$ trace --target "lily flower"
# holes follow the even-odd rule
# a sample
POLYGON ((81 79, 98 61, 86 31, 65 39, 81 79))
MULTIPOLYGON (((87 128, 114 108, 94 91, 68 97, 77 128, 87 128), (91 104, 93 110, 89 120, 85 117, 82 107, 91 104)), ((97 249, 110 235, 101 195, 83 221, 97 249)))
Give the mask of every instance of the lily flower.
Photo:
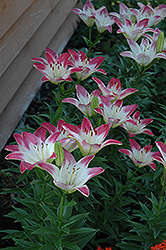
POLYGON ((93 111, 91 106, 93 97, 98 97, 100 95, 101 91, 99 89, 95 90, 90 94, 86 91, 87 90, 80 85, 78 83, 76 86, 76 93, 79 100, 78 100, 74 98, 66 98, 61 101, 63 102, 70 103, 76 106, 85 116, 90 117, 92 116, 92 113, 93 111))
POLYGON ((106 30, 108 30, 111 34, 112 30, 112 26, 115 21, 114 22, 114 18, 109 16, 107 9, 104 6, 92 13, 92 17, 94 18, 97 29, 99 33, 103 33, 106 30))
POLYGON ((132 137, 136 135, 137 134, 143 133, 148 134, 153 136, 154 135, 150 130, 145 128, 147 125, 153 121, 154 120, 149 118, 145 119, 140 119, 140 113, 141 112, 137 111, 133 114, 132 118, 135 123, 136 121, 136 124, 129 122, 127 122, 127 121, 122 124, 121 123, 121 127, 122 127, 128 132, 130 137, 132 137))
POLYGON ((102 102, 100 105, 101 108, 96 108, 95 111, 103 116, 105 122, 110 124, 112 128, 118 127, 119 126, 123 123, 127 121, 135 124, 136 126, 136 122, 131 119, 130 116, 134 111, 137 107, 137 105, 131 105, 123 106, 122 108, 123 100, 116 100, 113 104, 104 96, 100 96, 100 98, 102 102))
POLYGON ((129 139, 130 144, 131 148, 131 151, 127 149, 121 149, 119 150, 120 152, 125 154, 129 156, 136 166, 140 168, 145 166, 148 165, 154 170, 156 170, 156 165, 152 162, 154 161, 154 157, 160 155, 160 153, 158 152, 151 152, 152 146, 153 145, 146 145, 145 147, 141 148, 141 146, 133 139, 129 139))
POLYGON ((117 33, 123 33, 124 37, 136 41, 143 35, 148 32, 153 32, 155 31, 151 28, 147 28, 148 22, 149 21, 148 18, 142 20, 137 23, 134 23, 129 20, 130 19, 125 19, 125 24, 121 23, 118 18, 115 17, 114 19, 116 23, 119 27, 121 29, 117 30, 117 33))
POLYGON ((148 39, 144 38, 142 40, 140 46, 134 41, 130 39, 127 38, 127 41, 130 47, 131 51, 126 51, 119 54, 126 57, 129 57, 133 59, 139 64, 142 66, 146 66, 150 64, 155 58, 161 58, 166 59, 166 56, 164 52, 157 53, 156 49, 157 47, 157 41, 150 43, 148 39))
POLYGON ((154 8, 149 4, 145 6, 145 5, 140 2, 136 3, 138 4, 140 8, 139 10, 135 9, 132 10, 135 16, 136 16, 137 22, 138 22, 146 18, 148 18, 149 19, 148 24, 147 26, 149 27, 154 26, 159 23, 159 22, 165 18, 166 14, 166 5, 162 4, 154 8))
POLYGON ((159 150, 161 154, 160 156, 155 156, 154 159, 159 162, 163 164, 165 169, 166 169, 166 145, 163 143, 159 141, 156 142, 157 147, 159 150))
POLYGON ((12 153, 8 154, 5 159, 12 159, 21 160, 20 169, 21 173, 23 173, 26 169, 31 170, 36 164, 38 167, 38 163, 43 162, 44 165, 46 161, 47 162, 52 162, 56 157, 56 155, 54 151, 54 145, 60 133, 59 132, 53 133, 46 139, 46 130, 47 129, 39 127, 34 133, 34 134, 27 132, 23 132, 21 136, 21 134, 14 134, 14 136, 18 144, 19 145, 9 145, 4 148, 8 151, 12 151, 12 153))
POLYGON ((41 126, 49 131, 50 134, 53 134, 57 132, 59 133, 59 135, 57 139, 58 142, 59 140, 61 144, 63 148, 65 148, 67 151, 71 152, 75 150, 75 149, 79 147, 78 146, 76 142, 70 138, 68 138, 68 131, 67 131, 62 127, 67 123, 62 119, 60 119, 57 124, 57 127, 56 127, 52 124, 48 122, 45 122, 41 123, 41 126))
POLYGON ((69 132, 68 136, 76 141, 83 156, 95 154, 99 151, 104 147, 108 145, 116 144, 117 145, 121 145, 122 143, 116 140, 112 139, 107 140, 104 142, 103 142, 109 132, 110 126, 109 124, 104 124, 94 129, 92 126, 92 125, 88 119, 86 118, 84 118, 81 125, 79 126, 75 126, 71 124, 67 124, 63 125, 64 129, 68 131, 69 132))
POLYGON ((54 184, 58 187, 68 192, 69 193, 75 192, 77 190, 87 197, 89 196, 89 190, 87 186, 85 184, 88 180, 97 175, 103 172, 104 170, 103 168, 99 167, 88 168, 88 166, 90 162, 94 157, 94 155, 87 156, 81 159, 77 162, 75 160, 72 154, 65 150, 64 151, 64 160, 62 165, 60 169, 55 165, 47 163, 47 164, 40 163, 40 165, 39 166, 49 172, 52 176, 54 180, 54 184))
POLYGON ((75 8, 70 11, 72 11, 76 14, 79 15, 79 16, 85 23, 88 27, 92 27, 94 23, 94 19, 92 18, 92 14, 95 9, 92 3, 88 0, 85 4, 84 3, 83 10, 79 9, 80 8, 75 8))
POLYGON ((156 43, 156 53, 160 52, 164 53, 162 52, 166 53, 165 50, 164 45, 165 47, 164 43, 165 43, 164 37, 164 33, 160 30, 157 28, 155 28, 155 33, 153 33, 153 36, 152 36, 148 34, 144 34, 144 38, 145 37, 149 39, 151 43, 156 43))
POLYGON ((40 71, 40 72, 45 75, 42 77, 42 81, 45 82, 45 81, 49 81, 57 85, 59 83, 64 82, 62 81, 67 81, 71 82, 72 80, 70 74, 80 70, 79 68, 69 67, 69 62, 68 60, 70 56, 69 53, 64 53, 59 56, 52 50, 48 48, 46 48, 46 61, 45 59, 40 57, 32 58, 32 61, 36 61, 35 62, 33 65, 36 69, 40 71))
POLYGON ((105 58, 101 56, 90 59, 91 58, 87 58, 86 54, 84 52, 80 51, 77 53, 77 52, 73 50, 69 50, 70 56, 70 64, 75 68, 79 68, 80 70, 76 72, 77 79, 82 81, 89 77, 92 74, 96 72, 98 72, 102 73, 106 75, 106 72, 102 69, 98 69, 98 68, 102 62, 103 62, 105 58))
POLYGON ((124 3, 120 2, 119 5, 119 13, 113 12, 111 12, 108 14, 119 19, 119 21, 121 21, 124 25, 125 23, 125 19, 127 19, 131 21, 131 22, 135 22, 136 20, 136 18, 132 11, 133 9, 127 7, 124 3))
POLYGON ((99 88, 104 96, 106 96, 110 101, 114 101, 118 99, 121 100, 128 96, 129 95, 139 90, 133 88, 129 88, 124 90, 122 90, 122 84, 121 84, 119 79, 117 78, 112 78, 109 82, 107 86, 107 88, 101 80, 95 77, 93 77, 93 79, 96 83, 97 82, 99 88))

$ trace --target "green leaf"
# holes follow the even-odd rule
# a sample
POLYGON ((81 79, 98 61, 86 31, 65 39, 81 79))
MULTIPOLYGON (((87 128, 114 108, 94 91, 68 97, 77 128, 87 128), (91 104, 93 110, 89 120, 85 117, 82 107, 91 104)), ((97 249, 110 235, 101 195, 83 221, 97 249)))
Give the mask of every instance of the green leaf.
POLYGON ((140 201, 139 203, 141 206, 144 212, 149 218, 150 219, 154 218, 153 217, 153 216, 152 212, 148 209, 146 205, 141 203, 140 201))
POLYGON ((40 228, 36 230, 33 232, 31 233, 34 234, 49 235, 55 235, 53 236, 57 235, 58 232, 56 232, 58 231, 49 227, 43 227, 41 228, 40 228))
POLYGON ((14 188, 12 189, 4 189, 4 191, 0 192, 0 194, 14 193, 19 194, 19 196, 22 192, 23 191, 19 188, 14 188))
MULTIPOLYGON (((44 245, 40 248, 38 249, 41 250, 54 250, 55 249, 55 245, 52 243, 48 243, 44 245)), ((36 250, 38 250, 37 248, 36 250)))
POLYGON ((0 232, 8 234, 9 235, 4 236, 3 239, 11 239, 17 237, 22 237, 24 233, 23 231, 15 230, 0 230, 0 232))
POLYGON ((42 122, 45 122, 45 120, 39 116, 33 115, 29 115, 27 116, 31 118, 40 126, 42 122))
MULTIPOLYGON (((32 242, 22 239, 15 239, 14 237, 14 242, 15 240, 16 244, 19 244, 17 245, 21 247, 21 249, 25 250, 30 249, 28 248, 32 246, 32 242)), ((40 246, 38 244, 34 244, 36 248, 36 249, 40 246)))
POLYGON ((66 203, 64 206, 64 207, 68 207, 75 206, 77 203, 72 199, 71 201, 66 203))
POLYGON ((67 242, 63 241, 63 246, 69 248, 67 249, 76 250, 81 250, 75 243, 67 242))
POLYGON ((70 234, 72 235, 73 234, 90 234, 98 231, 98 230, 90 228, 84 227, 81 228, 73 229, 72 230, 70 234))
POLYGON ((142 242, 143 240, 141 236, 135 235, 130 235, 128 236, 123 238, 123 240, 127 240, 130 241, 128 240, 132 241, 131 240, 135 241, 139 241, 142 242))
POLYGON ((82 36, 85 42, 88 47, 92 46, 94 44, 87 38, 88 37, 82 36))
POLYGON ((19 179, 16 184, 20 183, 21 182, 26 179, 27 179, 27 178, 29 175, 31 170, 25 170, 27 171, 23 171, 25 172, 21 174, 19 178, 19 179))
POLYGON ((127 243, 118 243, 115 245, 121 249, 130 250, 141 250, 144 249, 140 246, 135 244, 127 243))
POLYGON ((82 214, 78 214, 71 217, 69 219, 66 223, 65 221, 64 224, 65 227, 70 225, 78 221, 79 220, 83 220, 87 217, 89 213, 86 213, 82 214))

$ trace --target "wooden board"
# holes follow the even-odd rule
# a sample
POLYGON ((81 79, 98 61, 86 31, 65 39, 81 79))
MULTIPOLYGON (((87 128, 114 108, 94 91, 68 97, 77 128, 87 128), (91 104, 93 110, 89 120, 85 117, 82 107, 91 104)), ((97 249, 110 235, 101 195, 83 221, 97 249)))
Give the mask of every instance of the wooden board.
POLYGON ((0 39, 16 21, 27 9, 35 0, 0 0, 0 39))
MULTIPOLYGON (((32 68, 32 64, 30 60, 31 57, 38 56, 42 54, 46 46, 50 47, 58 53, 62 52, 62 51, 73 33, 77 23, 79 19, 75 14, 70 12, 70 4, 68 5, 62 10, 57 9, 58 6, 54 9, 43 23, 34 36, 31 38, 22 51, 17 57, 15 61, 9 68, 14 72, 14 78, 13 83, 21 74, 22 81, 19 85, 18 89, 7 104, 0 116, 0 150, 3 148, 7 140, 10 136, 16 126, 32 100, 42 84, 40 80, 41 74, 36 69, 32 68), (55 26, 53 27, 52 22, 56 24, 59 19, 56 15, 60 12, 60 16, 65 13, 68 13, 65 18, 61 22, 61 26, 55 30, 55 26), (29 69, 26 78, 24 75, 27 64, 29 69), (21 60, 19 65, 17 64, 23 56, 26 62, 24 65, 21 60)), ((8 80, 8 83, 12 80, 13 77, 8 75, 5 79, 8 80), (9 81, 8 77, 10 77, 9 81)), ((76 1, 72 1, 72 6, 71 8, 73 8, 76 1)), ((81 7, 81 2, 80 0, 79 3, 76 7, 81 7)), ((61 0, 64 4, 66 0, 61 0)))
MULTIPOLYGON (((25 45, 27 42, 37 30, 39 27, 49 14, 59 1, 60 0, 45 1, 47 0, 35 0, 30 6, 10 28, 0 40, 0 76, 1 76, 14 59, 19 53, 25 45)), ((1 88, 1 83, 0 86, 1 88)))
POLYGON ((0 113, 1 113, 10 100, 17 90, 22 82, 26 77, 32 68, 31 58, 34 57, 40 56, 45 48, 57 32, 59 28, 63 23, 66 18, 69 14, 72 7, 76 4, 77 0, 61 0, 56 6, 50 13, 35 33, 26 44, 20 52, 12 63, 1 77, 0 80, 0 113))

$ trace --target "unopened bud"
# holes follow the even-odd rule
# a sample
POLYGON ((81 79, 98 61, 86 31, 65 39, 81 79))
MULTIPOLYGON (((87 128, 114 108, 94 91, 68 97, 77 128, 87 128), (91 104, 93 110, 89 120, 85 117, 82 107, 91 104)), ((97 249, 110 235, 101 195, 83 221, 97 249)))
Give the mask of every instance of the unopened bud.
POLYGON ((56 141, 54 145, 54 151, 57 157, 56 156, 55 162, 58 167, 61 167, 64 160, 64 152, 61 144, 60 141, 56 141))
POLYGON ((157 42, 156 49, 156 53, 158 53, 162 52, 164 45, 164 33, 162 32, 160 32, 157 42))
POLYGON ((96 115, 96 111, 95 113, 94 109, 99 107, 99 101, 97 96, 95 96, 92 98, 91 105, 91 111, 92 115, 96 115))

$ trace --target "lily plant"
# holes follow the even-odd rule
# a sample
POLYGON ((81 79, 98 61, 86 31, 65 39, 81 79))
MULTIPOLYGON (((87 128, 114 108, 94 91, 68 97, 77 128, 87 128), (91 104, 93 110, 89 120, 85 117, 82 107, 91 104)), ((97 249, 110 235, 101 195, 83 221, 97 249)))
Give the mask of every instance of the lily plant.
POLYGON ((100 69, 98 68, 102 62, 103 62, 105 58, 102 56, 96 57, 91 59, 87 57, 85 53, 83 51, 79 51, 78 54, 76 51, 69 49, 70 57, 70 65, 77 69, 79 69, 76 73, 77 78, 79 81, 83 81, 84 80, 94 73, 97 72, 99 72, 106 75, 106 72, 102 69, 100 69))
POLYGON ((60 119, 57 124, 57 127, 56 127, 52 124, 48 122, 45 122, 41 123, 41 127, 42 127, 48 130, 50 134, 53 134, 57 132, 59 133, 57 140, 58 142, 59 140, 63 148, 69 151, 70 152, 74 151, 74 150, 79 147, 78 146, 76 142, 70 138, 68 138, 68 131, 67 131, 62 127, 67 123, 62 119, 60 119))
POLYGON ((101 101, 100 108, 95 108, 95 111, 103 116, 104 121, 107 123, 109 123, 112 128, 118 127, 119 126, 123 123, 127 121, 132 123, 136 124, 130 117, 130 116, 134 111, 137 107, 137 105, 136 104, 132 105, 122 106, 123 102, 123 100, 117 100, 113 103, 110 102, 108 98, 104 96, 100 96, 101 101))
POLYGON ((76 92, 78 100, 74 98, 66 98, 61 101, 65 103, 70 103, 76 106, 85 116, 90 117, 92 116, 94 108, 97 108, 99 102, 98 97, 100 95, 101 91, 98 89, 94 90, 91 94, 88 93, 85 88, 78 84, 76 86, 76 92), (96 106, 92 107, 93 100, 95 100, 94 97, 96 97, 98 101, 96 101, 96 106))
POLYGON ((148 134, 153 136, 154 135, 150 130, 145 128, 147 125, 153 121, 154 120, 149 118, 145 119, 140 119, 140 113, 141 112, 137 111, 133 114, 132 118, 134 122, 132 123, 131 122, 127 122, 127 121, 122 124, 121 123, 121 127, 122 127, 128 132, 130 137, 133 137, 138 134, 143 133, 148 134), (136 124, 134 124, 135 121, 136 124))
POLYGON ((57 85, 58 84, 65 81, 71 82, 72 80, 71 76, 69 75, 77 71, 81 71, 80 70, 79 68, 69 66, 69 60, 70 54, 68 53, 64 53, 59 56, 54 51, 49 48, 46 48, 46 59, 39 57, 32 58, 32 61, 35 61, 33 65, 36 69, 40 71, 40 72, 45 75, 42 77, 42 81, 45 82, 45 81, 49 81, 57 85))
POLYGON ((128 57, 134 59, 139 65, 144 66, 144 67, 148 65, 155 59, 162 59, 160 58, 166 59, 166 54, 162 52, 157 53, 157 41, 150 42, 150 40, 145 38, 143 38, 140 45, 133 40, 127 38, 127 41, 130 47, 131 51, 127 51, 120 53, 121 56, 128 57))
POLYGON ((158 156, 155 156, 154 158, 155 160, 163 164, 163 165, 166 170, 166 144, 162 143, 164 142, 158 141, 156 143, 157 148, 158 148, 160 153, 162 154, 158 156))
POLYGON ((105 6, 104 6, 92 13, 92 18, 94 18, 97 29, 99 33, 103 33, 106 30, 108 30, 111 34, 112 30, 112 26, 114 23, 115 22, 113 17, 110 17, 110 16, 105 6))
POLYGON ((136 17, 137 21, 138 22, 146 18, 150 19, 149 20, 148 23, 148 27, 150 27, 154 26, 159 23, 159 22, 165 18, 166 14, 166 5, 162 4, 154 8, 149 4, 148 5, 144 5, 144 4, 140 2, 136 3, 139 5, 140 9, 134 9, 132 10, 136 17))
POLYGON ((88 27, 92 27, 94 23, 94 19, 92 18, 92 14, 95 10, 95 9, 92 3, 90 3, 92 2, 88 0, 84 5, 82 10, 78 8, 75 8, 70 11, 72 11, 76 14, 79 15, 79 16, 85 23, 88 27))
POLYGON ((68 137, 74 139, 77 143, 80 150, 83 156, 95 154, 100 151, 100 150, 106 146, 111 145, 123 145, 120 141, 112 139, 107 139, 109 140, 104 141, 108 133, 110 128, 110 124, 104 124, 94 129, 90 121, 86 118, 84 118, 81 125, 79 126, 75 126, 71 124, 67 124, 63 125, 64 129, 68 131, 69 132, 68 137))
POLYGON ((129 19, 125 19, 125 24, 121 23, 119 19, 115 17, 114 19, 116 23, 119 27, 120 29, 117 30, 117 33, 123 33, 123 34, 125 37, 126 38, 136 41, 142 36, 146 33, 149 32, 153 32, 155 31, 151 28, 149 28, 147 27, 149 20, 148 18, 142 20, 137 23, 133 22, 132 23, 129 19))
POLYGON ((109 15, 110 15, 117 18, 118 20, 124 24, 125 24, 125 19, 127 19, 131 21, 131 22, 135 22, 136 20, 136 18, 132 11, 133 10, 132 8, 128 8, 124 3, 120 2, 119 5, 119 13, 115 12, 110 12, 109 15))
POLYGON ((14 134, 15 139, 18 144, 19 145, 8 145, 4 148, 8 151, 12 151, 12 153, 8 154, 5 159, 10 159, 19 160, 21 161, 20 166, 20 170, 22 174, 26 169, 30 170, 35 166, 39 166, 38 164, 42 161, 44 165, 45 163, 46 162, 52 162, 56 157, 56 155, 54 151, 54 145, 60 133, 61 132, 56 132, 51 134, 47 139, 46 136, 46 129, 41 127, 34 132, 34 134, 27 132, 23 132, 22 134, 18 134, 18 133, 14 134))
POLYGON ((121 100, 128 96, 129 95, 134 93, 139 90, 133 88, 129 88, 124 90, 122 90, 122 85, 119 79, 117 78, 111 78, 107 86, 98 78, 97 77, 93 77, 93 80, 97 83, 99 88, 104 96, 105 96, 112 102, 113 102, 118 99, 121 100))
POLYGON ((76 191, 77 190, 83 194, 83 195, 88 197, 89 195, 89 190, 87 186, 85 184, 88 180, 97 175, 103 172, 104 170, 103 168, 99 167, 88 168, 88 166, 90 162, 94 157, 94 155, 91 155, 84 157, 77 162, 71 153, 65 150, 64 151, 64 160, 61 167, 60 168, 53 164, 48 163, 46 164, 40 163, 39 166, 51 174, 53 178, 54 184, 58 187, 64 190, 68 193, 72 193, 76 191))
POLYGON ((146 145, 145 147, 141 148, 141 146, 133 139, 129 139, 131 150, 131 151, 127 149, 119 149, 119 152, 123 153, 130 157, 131 159, 138 168, 144 167, 144 166, 148 165, 154 170, 156 170, 156 166, 153 161, 156 156, 160 156, 160 153, 158 152, 151 152, 152 146, 153 145, 146 145))

